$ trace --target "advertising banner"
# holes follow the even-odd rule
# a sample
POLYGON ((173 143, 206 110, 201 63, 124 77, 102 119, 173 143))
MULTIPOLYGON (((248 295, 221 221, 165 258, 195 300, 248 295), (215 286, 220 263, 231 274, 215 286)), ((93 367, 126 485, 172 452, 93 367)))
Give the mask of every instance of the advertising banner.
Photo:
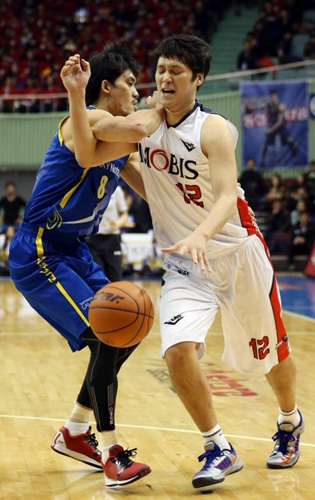
POLYGON ((242 82, 241 86, 242 102, 243 156, 243 167, 247 164, 248 158, 253 158, 256 162, 258 168, 264 169, 284 167, 308 166, 308 126, 309 110, 308 85, 306 81, 282 82, 261 82, 257 83, 247 82, 242 82))

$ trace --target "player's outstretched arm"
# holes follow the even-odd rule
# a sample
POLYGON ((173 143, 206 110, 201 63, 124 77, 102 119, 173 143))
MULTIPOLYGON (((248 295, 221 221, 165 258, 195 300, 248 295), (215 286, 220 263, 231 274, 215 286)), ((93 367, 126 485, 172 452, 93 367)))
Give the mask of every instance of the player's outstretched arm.
POLYGON ((92 128, 94 136, 99 140, 107 142, 125 142, 138 143, 141 139, 150 135, 160 126, 165 116, 163 107, 159 107, 152 109, 139 110, 131 114, 126 117, 118 116, 113 117, 99 121, 92 128))

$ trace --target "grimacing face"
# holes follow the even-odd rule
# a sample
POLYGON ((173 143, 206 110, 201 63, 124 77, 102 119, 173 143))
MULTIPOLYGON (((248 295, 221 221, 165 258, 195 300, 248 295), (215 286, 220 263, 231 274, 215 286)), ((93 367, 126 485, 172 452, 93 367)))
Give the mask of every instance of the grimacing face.
POLYGON ((163 106, 171 111, 180 109, 195 99, 195 94, 198 86, 200 86, 204 79, 203 74, 198 74, 194 80, 192 70, 184 63, 176 59, 169 59, 161 56, 158 61, 155 77, 158 90, 160 94, 160 101, 163 106))

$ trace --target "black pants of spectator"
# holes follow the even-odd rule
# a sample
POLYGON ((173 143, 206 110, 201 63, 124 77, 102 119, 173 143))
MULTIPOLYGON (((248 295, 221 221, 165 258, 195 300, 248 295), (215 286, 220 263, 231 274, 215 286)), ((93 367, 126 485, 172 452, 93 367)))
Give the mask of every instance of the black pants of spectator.
POLYGON ((295 264, 295 256, 298 255, 309 255, 311 250, 311 248, 310 244, 306 243, 304 244, 291 244, 290 248, 289 249, 289 265, 292 266, 295 264))
POLYGON ((118 281, 122 280, 122 261, 121 240, 121 236, 117 234, 104 235, 100 234, 96 234, 91 237, 87 243, 93 256, 93 258, 104 270, 106 275, 110 281, 118 281))

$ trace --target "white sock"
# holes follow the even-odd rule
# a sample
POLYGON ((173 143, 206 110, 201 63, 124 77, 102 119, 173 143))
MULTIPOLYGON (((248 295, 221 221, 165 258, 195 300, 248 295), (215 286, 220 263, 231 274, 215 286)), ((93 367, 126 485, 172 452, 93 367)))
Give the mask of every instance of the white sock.
POLYGON ((91 419, 93 411, 91 408, 88 408, 76 403, 74 407, 70 416, 69 421, 80 423, 89 423, 91 419))
POLYGON ((102 460, 104 464, 105 464, 108 459, 109 455, 109 450, 110 448, 118 443, 115 430, 111 431, 104 431, 100 433, 100 437, 102 453, 102 460))
POLYGON ((68 421, 65 426, 69 431, 72 436, 75 436, 81 434, 86 433, 89 427, 92 414, 92 409, 88 408, 76 403, 73 409, 68 421))
POLYGON ((75 436, 86 433, 88 431, 89 427, 89 423, 81 423, 69 421, 66 422, 65 426, 69 431, 71 436, 75 436))
POLYGON ((230 449, 230 445, 226 439, 219 424, 218 423, 215 427, 210 430, 206 432, 203 432, 202 435, 205 441, 205 445, 211 441, 218 445, 220 449, 230 449))
POLYGON ((278 419, 278 423, 279 425, 284 422, 292 423, 296 428, 299 424, 301 419, 296 404, 293 410, 289 412, 285 412, 280 409, 279 408, 280 412, 278 419))

